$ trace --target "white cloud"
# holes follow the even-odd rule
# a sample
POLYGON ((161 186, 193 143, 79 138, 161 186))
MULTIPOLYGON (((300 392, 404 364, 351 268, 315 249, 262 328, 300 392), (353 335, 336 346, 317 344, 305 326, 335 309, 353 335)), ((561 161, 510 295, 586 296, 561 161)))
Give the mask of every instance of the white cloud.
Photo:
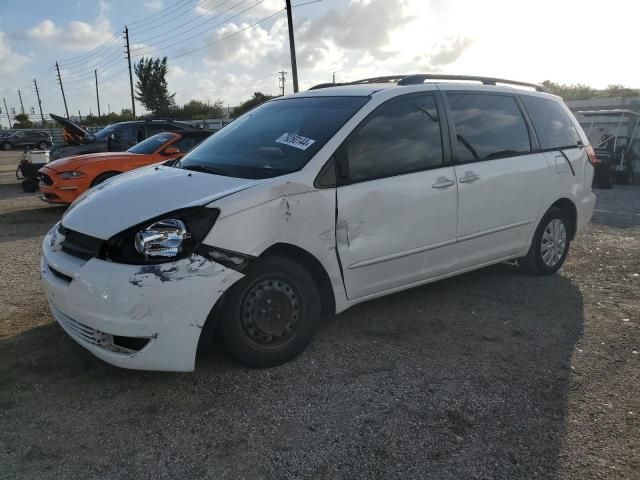
POLYGON ((71 21, 65 26, 57 26, 51 19, 45 19, 27 31, 28 37, 40 44, 50 46, 54 45, 69 50, 85 50, 93 48, 107 41, 113 37, 111 25, 107 17, 110 10, 110 4, 106 2, 100 2, 99 7, 99 15, 93 23, 89 23, 80 21, 71 21))
POLYGON ((144 6, 148 11, 155 12, 161 11, 163 7, 163 3, 162 0, 149 0, 144 3, 144 6))
POLYGON ((23 66, 31 61, 29 57, 16 53, 7 43, 4 32, 0 32, 0 74, 7 75, 12 74, 20 70, 23 66))

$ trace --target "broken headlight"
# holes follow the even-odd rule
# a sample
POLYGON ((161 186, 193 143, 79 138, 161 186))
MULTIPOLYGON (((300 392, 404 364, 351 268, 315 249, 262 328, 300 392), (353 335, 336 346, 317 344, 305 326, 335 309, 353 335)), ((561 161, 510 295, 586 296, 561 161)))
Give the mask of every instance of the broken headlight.
POLYGON ((137 252, 141 254, 146 258, 152 258, 165 257, 169 258, 178 256, 182 252, 184 240, 188 239, 191 234, 187 230, 185 224, 181 220, 173 219, 165 219, 154 223, 135 234, 134 241, 134 245, 137 252))
POLYGON ((202 207, 195 207, 167 213, 132 227, 114 236, 106 242, 105 259, 121 263, 136 264, 157 263, 172 261, 189 256, 206 236, 212 227, 219 213, 217 209, 202 207))

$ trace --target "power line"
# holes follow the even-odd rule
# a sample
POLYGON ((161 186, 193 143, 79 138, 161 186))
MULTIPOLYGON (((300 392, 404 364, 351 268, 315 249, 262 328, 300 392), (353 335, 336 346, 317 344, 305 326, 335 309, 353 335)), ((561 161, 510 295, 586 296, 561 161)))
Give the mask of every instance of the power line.
MULTIPOLYGON (((159 24, 143 30, 134 33, 137 35, 148 32, 149 31, 154 30, 167 24, 189 13, 191 13, 192 9, 190 9, 174 16, 168 20, 159 24)), ((192 7, 196 7, 201 4, 205 3, 210 0, 201 0, 192 7)))
MULTIPOLYGON (((179 25, 173 27, 173 29, 178 29, 183 27, 194 21, 203 18, 206 14, 202 14, 195 17, 179 25)), ((158 34, 142 39, 138 39, 135 41, 142 42, 147 42, 151 40, 165 35, 165 32, 158 34)), ((212 8, 206 11, 211 12, 221 6, 230 1, 231 0, 225 0, 212 8)), ((205 20, 204 24, 212 19, 211 18, 205 20)), ((136 32, 135 35, 139 35, 140 32, 136 32)), ((212 17, 215 18, 219 16, 219 15, 212 17)), ((191 28, 195 28, 195 26, 191 28)))
POLYGON ((203 46, 171 57, 172 60, 186 56, 223 41, 234 36, 239 34, 257 25, 274 17, 280 13, 286 10, 284 8, 247 26, 233 33, 221 38, 216 41, 206 44, 203 46))
POLYGON ((145 19, 137 20, 139 21, 128 22, 128 26, 137 25, 144 25, 152 23, 161 19, 174 12, 170 12, 168 11, 173 9, 178 10, 194 0, 180 0, 174 4, 150 16, 145 19), (152 18, 164 12, 168 12, 165 14, 157 18, 152 18), (186 1, 188 2, 178 8, 178 5, 186 1))
MULTIPOLYGON (((189 36, 165 46, 161 47, 163 49, 169 48, 187 41, 226 23, 248 11, 258 6, 266 0, 259 0, 258 2, 251 6, 212 26, 201 32, 189 36)), ((183 32, 156 43, 142 48, 131 50, 133 51, 154 48, 171 39, 181 35, 187 32, 183 32)), ((231 10, 247 0, 242 0, 219 15, 218 17, 231 10)), ((140 57, 139 56, 145 55, 139 53, 134 56, 140 57)), ((276 14, 285 10, 283 9, 276 12, 276 14)), ((270 18, 268 17, 262 20, 270 18)))

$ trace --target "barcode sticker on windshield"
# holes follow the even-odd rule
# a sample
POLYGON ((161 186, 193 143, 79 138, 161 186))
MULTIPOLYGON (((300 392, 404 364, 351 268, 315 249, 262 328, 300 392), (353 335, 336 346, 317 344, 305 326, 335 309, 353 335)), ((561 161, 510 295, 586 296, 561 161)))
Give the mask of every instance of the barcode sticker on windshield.
POLYGON ((291 146, 298 149, 305 150, 313 144, 315 140, 294 134, 290 133, 285 133, 275 140, 275 142, 291 146))

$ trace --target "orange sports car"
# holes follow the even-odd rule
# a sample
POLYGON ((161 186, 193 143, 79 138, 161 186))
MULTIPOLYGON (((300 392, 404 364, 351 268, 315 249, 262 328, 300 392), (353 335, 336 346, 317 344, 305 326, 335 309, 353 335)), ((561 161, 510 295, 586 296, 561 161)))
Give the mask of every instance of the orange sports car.
POLYGON ((181 157, 188 151, 209 136, 212 132, 204 130, 182 130, 180 131, 159 133, 137 144, 125 152, 112 152, 88 154, 64 158, 50 162, 40 169, 41 179, 39 185, 40 191, 44 194, 40 198, 48 203, 65 204, 70 204, 85 191, 111 177, 130 170, 155 163, 163 162, 181 157))

